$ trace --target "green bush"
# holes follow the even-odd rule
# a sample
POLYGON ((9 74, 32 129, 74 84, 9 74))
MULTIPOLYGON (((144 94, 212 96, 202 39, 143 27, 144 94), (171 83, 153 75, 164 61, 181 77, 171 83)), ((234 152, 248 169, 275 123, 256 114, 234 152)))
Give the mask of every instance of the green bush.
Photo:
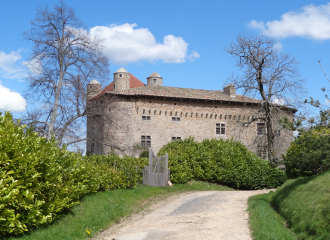
POLYGON ((81 197, 93 192, 106 189, 127 188, 135 186, 136 182, 142 182, 141 170, 148 160, 125 157, 121 158, 114 156, 93 156, 83 157, 79 154, 67 151, 65 147, 58 148, 54 139, 48 140, 39 136, 32 128, 13 122, 11 114, 7 112, 3 116, 0 112, 0 235, 11 234, 21 234, 42 224, 49 223, 60 216, 64 210, 78 204, 81 197))
POLYGON ((149 158, 149 151, 147 150, 145 150, 142 152, 141 153, 139 156, 141 158, 149 158))
POLYGON ((244 189, 253 189, 274 188, 282 184, 286 179, 285 173, 279 169, 270 167, 269 162, 258 157, 247 149, 243 144, 231 140, 229 141, 212 139, 211 141, 207 139, 200 143, 196 142, 193 138, 189 138, 182 141, 175 141, 166 145, 159 151, 158 156, 169 153, 169 167, 171 171, 170 179, 174 183, 185 183, 192 179, 202 180, 224 184, 235 188, 244 189))
POLYGON ((286 173, 289 178, 296 178, 306 176, 310 176, 315 175, 321 173, 330 169, 330 157, 329 153, 330 149, 330 129, 322 128, 312 128, 305 132, 304 132, 297 138, 292 142, 286 154, 283 158, 285 163, 286 169, 286 173))

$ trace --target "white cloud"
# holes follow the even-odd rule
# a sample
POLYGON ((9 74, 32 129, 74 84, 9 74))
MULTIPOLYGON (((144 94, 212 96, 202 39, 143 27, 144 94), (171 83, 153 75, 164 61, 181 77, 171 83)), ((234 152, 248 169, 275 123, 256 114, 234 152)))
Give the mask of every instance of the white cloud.
POLYGON ((283 47, 283 46, 280 42, 276 42, 278 43, 275 43, 274 48, 278 50, 279 51, 281 51, 283 47))
POLYGON ((190 61, 194 61, 196 59, 200 57, 200 54, 194 51, 192 53, 187 56, 187 57, 190 61))
POLYGON ((23 78, 26 76, 26 72, 22 67, 17 64, 21 59, 20 50, 8 54, 4 53, 6 52, 0 51, 0 75, 8 79, 18 79, 23 78))
POLYGON ((26 101, 19 93, 11 91, 11 90, 3 86, 1 86, 1 81, 0 84, 0 111, 8 111, 8 110, 12 112, 22 112, 26 110, 27 105, 26 101))
POLYGON ((285 103, 286 102, 282 99, 275 97, 272 99, 272 103, 280 105, 284 105, 285 103))
POLYGON ((301 8, 301 10, 296 12, 292 11, 285 13, 281 16, 281 20, 268 21, 267 23, 262 22, 258 22, 255 20, 250 21, 248 25, 249 27, 260 30, 263 33, 269 36, 277 38, 281 38, 292 37, 296 36, 301 37, 310 38, 318 40, 325 40, 330 39, 330 2, 326 5, 313 6, 313 4, 307 5, 301 8))
POLYGON ((168 35, 163 38, 163 43, 158 43, 152 33, 146 28, 136 28, 138 24, 129 24, 127 23, 122 25, 98 26, 91 28, 89 33, 93 36, 104 39, 104 54, 109 57, 110 61, 117 64, 123 64, 127 62, 136 62, 142 60, 151 62, 161 60, 166 63, 180 63, 185 62, 187 58, 192 61, 200 56, 196 51, 187 56, 188 44, 180 37, 176 37, 172 35, 168 35))

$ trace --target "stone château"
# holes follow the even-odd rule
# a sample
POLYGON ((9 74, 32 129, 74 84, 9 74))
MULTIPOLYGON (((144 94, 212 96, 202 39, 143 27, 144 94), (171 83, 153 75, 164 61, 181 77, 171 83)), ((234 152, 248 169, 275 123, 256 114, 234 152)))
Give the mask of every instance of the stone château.
MULTIPOLYGON (((152 148, 156 154, 161 147, 169 142, 193 136, 198 141, 214 138, 232 139, 241 142, 250 149, 262 157, 266 158, 266 151, 262 144, 265 138, 265 123, 256 120, 260 113, 258 110, 259 100, 236 94, 235 86, 231 85, 226 86, 223 90, 204 90, 170 87, 163 86, 163 79, 156 71, 147 78, 147 85, 142 82, 121 67, 113 75, 113 81, 103 89, 100 83, 94 80, 87 85, 87 104, 88 108, 87 123, 87 151, 93 154, 115 154, 137 156, 141 147, 152 148)), ((293 139, 292 131, 281 129, 277 119, 286 116, 292 120, 295 110, 284 106, 274 113, 275 118, 274 125, 276 126, 275 145, 277 158, 284 153, 293 139)))

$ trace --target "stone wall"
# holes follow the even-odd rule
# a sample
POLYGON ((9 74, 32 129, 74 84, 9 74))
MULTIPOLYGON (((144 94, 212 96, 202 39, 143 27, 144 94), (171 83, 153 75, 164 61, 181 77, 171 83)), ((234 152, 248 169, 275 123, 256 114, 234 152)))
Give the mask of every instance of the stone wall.
MULTIPOLYGON (((88 116, 88 131, 87 150, 91 152, 93 139, 101 143, 102 147, 94 148, 94 154, 109 154, 113 152, 120 155, 138 155, 139 151, 135 148, 141 144, 141 136, 151 136, 151 147, 156 154, 161 147, 171 141, 173 137, 180 137, 183 139, 193 136, 197 141, 201 141, 207 138, 216 138, 231 139, 240 141, 252 151, 257 152, 258 150, 257 143, 265 140, 265 135, 257 135, 257 122, 247 125, 253 117, 257 117, 259 113, 257 107, 251 104, 246 105, 239 103, 227 103, 199 100, 188 100, 141 97, 132 96, 128 97, 111 94, 104 94, 98 99, 91 101, 96 114, 88 116), (225 124, 225 134, 216 134, 216 123, 225 124), (173 121, 173 118, 179 121, 173 121)), ((276 154, 280 157, 285 152, 293 138, 291 131, 282 129, 279 136, 276 137, 275 144, 278 150, 276 154)), ((292 119, 292 113, 280 111, 273 114, 276 119, 285 115, 292 119)), ((278 124, 276 120, 274 124, 278 124)))

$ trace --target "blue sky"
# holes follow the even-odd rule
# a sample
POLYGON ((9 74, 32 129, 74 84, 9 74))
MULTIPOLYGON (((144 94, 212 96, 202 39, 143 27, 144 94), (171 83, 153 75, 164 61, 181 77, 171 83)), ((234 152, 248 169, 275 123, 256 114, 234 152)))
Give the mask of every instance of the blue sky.
MULTIPOLYGON (((325 70, 330 76, 330 3, 323 1, 285 1, 281 0, 273 1, 192 1, 177 1, 172 0, 162 1, 114 1, 104 0, 90 1, 66 0, 66 4, 74 8, 76 14, 87 27, 90 32, 106 38, 105 45, 105 54, 109 57, 111 74, 122 66, 145 83, 148 76, 156 70, 163 78, 163 85, 167 86, 215 90, 222 90, 224 81, 234 72, 238 73, 234 60, 222 49, 230 44, 239 33, 258 34, 262 32, 270 36, 278 38, 282 47, 281 51, 296 57, 300 65, 301 76, 307 80, 306 87, 308 93, 305 97, 311 96, 324 101, 324 95, 321 91, 320 87, 330 87, 318 63, 320 59, 325 70)), ((12 1, 0 0, 0 29, 1 33, 0 42, 0 112, 11 108, 17 118, 25 112, 24 96, 27 86, 24 80, 28 70, 24 63, 28 58, 32 47, 31 43, 23 41, 23 33, 31 28, 30 22, 34 19, 37 6, 44 6, 46 1, 51 9, 57 1, 31 0, 27 1, 19 0, 12 1)), ((27 102, 28 109, 36 107, 27 102)))

